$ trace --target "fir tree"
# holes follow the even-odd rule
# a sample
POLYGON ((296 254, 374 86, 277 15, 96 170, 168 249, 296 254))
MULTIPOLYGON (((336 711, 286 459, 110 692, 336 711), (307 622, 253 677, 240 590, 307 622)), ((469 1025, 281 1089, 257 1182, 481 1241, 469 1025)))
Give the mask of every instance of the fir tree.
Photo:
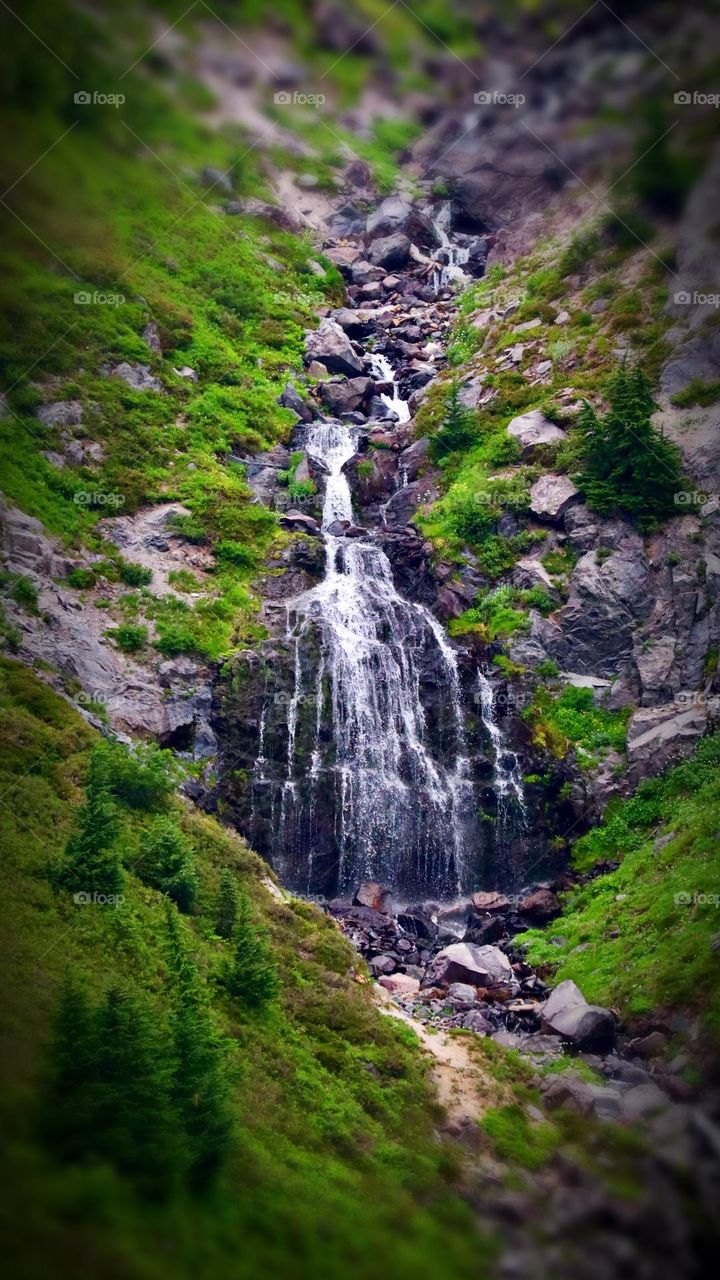
POLYGON ((191 910, 196 899, 198 885, 192 844, 172 819, 164 817, 156 817, 141 837, 139 857, 135 869, 144 882, 160 890, 173 900, 181 911, 187 912, 191 910))
POLYGON ((227 867, 222 873, 219 889, 216 912, 216 932, 220 937, 228 939, 233 936, 237 919, 239 898, 236 878, 227 867))
POLYGON ((446 404, 446 411, 442 426, 431 439, 430 448, 432 457, 437 460, 451 453, 470 449, 479 442, 475 414, 461 404, 458 384, 453 382, 446 404))
POLYGON ((95 1030, 92 1012, 85 993, 70 980, 65 980, 56 1016, 48 1070, 41 1126, 46 1139, 59 1158, 69 1161, 84 1161, 90 1156, 92 1133, 87 1107, 87 1092, 94 1068, 95 1030))
POLYGON ((91 754, 85 801, 79 816, 79 830, 71 835, 64 852, 64 857, 57 876, 59 883, 72 892, 92 895, 119 896, 123 883, 123 875, 118 853, 114 846, 119 829, 117 809, 108 787, 106 771, 101 749, 95 748, 91 754))
POLYGON ((226 979, 226 984, 229 991, 249 1008, 256 1009, 271 1001, 277 993, 279 983, 276 969, 273 961, 267 932, 253 922, 252 912, 249 901, 244 893, 240 893, 238 899, 237 927, 234 957, 226 979))
POLYGON ((608 387, 609 411, 600 418, 587 402, 578 418, 578 430, 583 442, 584 469, 577 478, 590 506, 601 514, 609 514, 618 507, 635 520, 641 529, 649 529, 674 512, 675 494, 684 486, 678 449, 653 426, 651 419, 654 407, 650 382, 639 368, 623 364, 612 377, 608 387))
POLYGON ((228 1102, 228 1088, 221 1039, 213 1020, 194 965, 188 955, 181 937, 176 913, 168 907, 167 918, 168 944, 168 966, 171 978, 173 1061, 171 1083, 172 1099, 183 1133, 187 1171, 190 1184, 197 1189, 206 1188, 216 1177, 222 1166, 231 1136, 231 1119, 228 1102))

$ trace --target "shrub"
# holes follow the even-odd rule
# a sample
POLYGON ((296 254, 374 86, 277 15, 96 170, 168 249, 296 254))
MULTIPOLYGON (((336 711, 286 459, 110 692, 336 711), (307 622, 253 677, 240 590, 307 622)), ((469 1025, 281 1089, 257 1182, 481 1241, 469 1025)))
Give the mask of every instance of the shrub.
POLYGON ((96 575, 91 569, 83 567, 76 567, 68 572, 67 577, 68 585, 74 589, 89 589, 95 586, 97 581, 96 575))
POLYGON ((154 744, 138 744, 131 752, 118 743, 105 742, 98 745, 93 752, 99 773, 112 796, 131 809, 147 812, 156 812, 164 809, 177 784, 178 767, 170 751, 161 749, 154 744))
POLYGON ((197 896, 198 882, 195 870, 193 848, 191 843, 172 819, 159 815, 141 835, 139 856, 134 869, 144 882, 158 889, 169 897, 182 912, 190 912, 197 896))
POLYGON ((458 385, 453 382, 446 403, 446 408, 441 427, 430 440, 430 454, 433 459, 438 460, 451 453, 468 449, 478 442, 477 419, 473 412, 463 407, 460 402, 458 385))
POLYGON ((258 1009, 275 997, 278 989, 278 978, 269 945, 267 932, 254 923, 249 901, 243 893, 238 893, 236 942, 233 960, 224 980, 229 992, 249 1008, 258 1009))
POLYGON ((148 637, 148 629, 142 624, 124 623, 116 628, 110 629, 104 633, 113 639, 118 648, 124 652, 133 653, 140 651, 146 644, 148 637))
POLYGON ((138 587, 148 585, 152 579, 152 570, 139 564, 126 561, 120 560, 118 566, 121 581, 132 587, 138 587))

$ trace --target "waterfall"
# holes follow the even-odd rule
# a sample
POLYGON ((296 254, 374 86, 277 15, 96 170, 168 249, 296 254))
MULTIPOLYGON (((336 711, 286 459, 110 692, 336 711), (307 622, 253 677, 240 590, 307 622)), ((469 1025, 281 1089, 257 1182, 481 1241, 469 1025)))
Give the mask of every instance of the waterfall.
POLYGON ((373 353, 370 358, 372 374, 383 383, 390 383, 392 387, 392 394, 381 393, 381 399, 389 411, 396 415, 399 425, 408 422, 411 416, 409 405, 400 395, 395 374, 389 361, 385 356, 379 353, 373 353))
POLYGON ((442 243, 433 256, 437 264, 433 271, 432 282, 435 294, 452 281, 468 282, 469 276, 461 269, 469 261, 469 250, 453 243, 449 234, 452 210, 450 201, 442 203, 432 223, 442 243))
POLYGON ((482 721, 490 739, 493 753, 494 787, 497 798, 497 828, 498 842, 501 847, 515 830, 528 831, 528 815, 519 765, 516 756, 508 748, 505 737, 495 717, 495 697, 492 685, 483 671, 479 669, 477 675, 478 691, 477 698, 480 708, 482 721))
POLYGON ((308 454, 328 469, 322 520, 326 554, 325 578, 322 582, 287 605, 287 638, 294 656, 295 684, 287 715, 287 769, 274 857, 286 882, 303 889, 312 888, 312 835, 318 803, 328 799, 323 789, 332 788, 338 884, 341 893, 363 879, 378 879, 399 889, 452 895, 466 887, 467 829, 474 807, 466 753, 460 684, 455 653, 438 621, 422 606, 405 601, 396 590, 386 553, 371 538, 351 539, 333 536, 334 521, 353 521, 351 494, 344 467, 356 451, 358 429, 327 421, 310 427, 306 446, 308 454), (317 705, 308 730, 315 733, 308 768, 298 753, 298 713, 308 697, 317 705), (439 691, 431 735, 421 694, 429 672, 439 691), (332 749, 324 760, 320 737, 323 719, 332 723, 332 749), (318 646, 320 669, 313 667, 318 646))

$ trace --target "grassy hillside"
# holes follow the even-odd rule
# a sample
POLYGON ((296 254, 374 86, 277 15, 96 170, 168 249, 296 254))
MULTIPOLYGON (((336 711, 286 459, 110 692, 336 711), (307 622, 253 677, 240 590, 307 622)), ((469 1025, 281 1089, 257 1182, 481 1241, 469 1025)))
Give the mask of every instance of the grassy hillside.
MULTIPOLYGON (((56 1275, 77 1275, 79 1262, 104 1274, 143 1277, 187 1274, 232 1275, 373 1275, 377 1257, 396 1274, 410 1276, 426 1265, 438 1276, 476 1275, 484 1249, 462 1204, 451 1200, 452 1159, 433 1139, 433 1106, 411 1033, 375 1011, 355 953, 329 920, 304 903, 282 900, 269 890, 265 865, 239 840, 177 799, 165 753, 116 754, 112 772, 113 850, 121 857, 122 900, 118 905, 75 902, 73 892, 55 887, 67 840, 78 828, 83 782, 98 740, 70 706, 17 664, 2 662, 0 704, 3 738, 0 820, 5 851, 3 1039, 6 1043, 0 1101, 8 1144, 3 1212, 18 1261, 18 1276, 39 1276, 51 1256, 56 1275), (114 1140, 130 1119, 131 1098, 123 1094, 104 1134, 91 1133, 73 1158, 93 1096, 86 1088, 80 1115, 67 1117, 68 1081, 59 1099, 52 1087, 63 1060, 53 1028, 68 976, 93 1008, 112 990, 135 1004, 148 1021, 155 1066, 168 1055, 181 983, 173 948, 182 950, 184 970, 203 992, 196 1009, 207 1026, 217 1088, 230 1115, 231 1130, 215 1182, 200 1193, 187 1183, 178 1146, 172 1170, 149 1190, 114 1140), (254 924, 269 937, 269 961, 279 981, 279 994, 259 1008, 231 992, 224 977, 235 945, 216 933, 219 885, 224 870, 250 901, 254 924), (139 857, 146 833, 160 821, 181 828, 197 882, 195 905, 184 915, 149 883, 148 868, 139 857), (65 1146, 52 1140, 60 1128, 65 1146)), ((164 1095, 146 1063, 151 1117, 158 1115, 164 1095)), ((81 1071, 80 1037, 75 1033, 71 1060, 81 1071)), ((136 1063, 133 1084, 143 1083, 136 1063)), ((149 1144, 145 1172, 155 1149, 149 1144)))
POLYGON ((720 801, 720 737, 703 739, 694 758, 658 778, 642 783, 632 799, 611 809, 603 824, 580 839, 572 851, 576 867, 585 871, 599 862, 619 862, 618 869, 600 876, 568 895, 563 915, 544 930, 532 930, 519 939, 528 943, 529 962, 549 967, 554 980, 574 979, 590 1001, 616 1006, 629 1019, 652 1010, 680 1010, 697 1018, 716 1050, 720 1047, 720 995, 717 982, 720 890, 720 860, 718 856, 718 817, 720 801))

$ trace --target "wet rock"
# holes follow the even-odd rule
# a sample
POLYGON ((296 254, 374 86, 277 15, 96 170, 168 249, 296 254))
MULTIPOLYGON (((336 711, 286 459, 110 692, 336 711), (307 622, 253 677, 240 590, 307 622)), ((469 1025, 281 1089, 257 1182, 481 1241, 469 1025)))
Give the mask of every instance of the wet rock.
POLYGON ((540 888, 521 900, 518 906, 518 911, 535 923, 542 924, 561 914, 561 905, 555 894, 549 888, 540 888))
POLYGON ((372 379, 365 377, 358 377, 339 382, 335 381, 328 381, 320 384, 319 394, 322 401, 332 414, 337 417, 341 415, 355 411, 370 395, 374 385, 372 379))
POLYGON ((415 937, 434 941, 438 933, 438 927, 426 914, 418 910, 409 909, 397 915, 398 924, 409 934, 415 937))
POLYGON ((544 474, 530 488, 530 511, 540 519, 552 522, 559 522, 572 504, 578 502, 580 496, 576 487, 567 476, 562 475, 544 474))
POLYGON ((326 318, 321 323, 318 329, 308 335, 306 342, 306 356, 309 361, 316 360, 320 362, 331 372, 345 374, 350 377, 363 373, 363 361, 356 354, 349 339, 341 327, 333 319, 326 318))
POLYGON ((542 1011, 542 1029, 561 1036, 580 1048, 609 1046, 613 1043, 615 1035, 615 1025, 612 1013, 604 1008, 588 1004, 576 984, 569 979, 560 983, 552 992, 542 1011))
POLYGON ((566 439, 566 433, 545 417, 541 411, 536 409, 517 416, 508 424, 507 433, 516 440, 521 450, 521 454, 524 459, 533 455, 539 447, 559 443, 566 439))
POLYGON ((377 882, 364 882, 358 888, 353 898, 353 905, 369 908, 373 911, 383 912, 389 909, 392 897, 391 891, 377 882))
POLYGON ((508 911, 512 905, 509 899, 501 893, 494 891, 488 892, 479 892, 472 895, 472 904, 478 912, 484 912, 491 913, 508 911))
POLYGON ((296 531, 308 534, 319 536, 321 532, 319 522, 313 517, 294 509, 283 513, 280 517, 280 523, 282 527, 294 532, 296 531))

